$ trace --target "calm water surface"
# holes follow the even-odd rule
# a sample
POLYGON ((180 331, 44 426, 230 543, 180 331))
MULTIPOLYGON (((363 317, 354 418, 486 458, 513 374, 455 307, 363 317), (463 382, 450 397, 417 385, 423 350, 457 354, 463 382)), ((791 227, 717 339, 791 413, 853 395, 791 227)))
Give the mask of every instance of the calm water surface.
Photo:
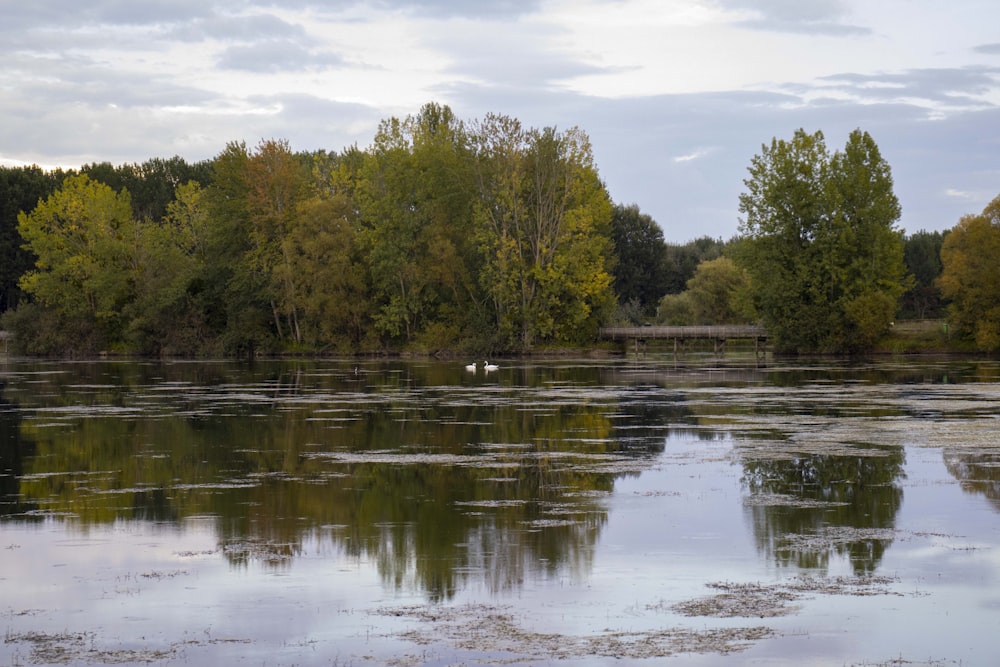
POLYGON ((647 359, 501 363, 499 371, 470 373, 458 362, 89 363, 0 360, 0 664, 191 664, 318 665, 606 664, 744 665, 1000 664, 1000 364, 983 361, 898 360, 873 364, 740 366, 736 361, 647 359))

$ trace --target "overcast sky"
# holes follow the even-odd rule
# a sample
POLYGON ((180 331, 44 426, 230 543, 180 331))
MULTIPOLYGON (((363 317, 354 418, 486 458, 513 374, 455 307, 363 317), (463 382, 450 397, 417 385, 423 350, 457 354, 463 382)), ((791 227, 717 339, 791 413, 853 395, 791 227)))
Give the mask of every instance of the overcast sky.
POLYGON ((668 241, 681 243, 705 235, 727 239, 738 232, 737 202, 751 158, 773 137, 790 138, 796 129, 823 130, 829 149, 842 148, 852 128, 869 131, 892 167, 903 214, 900 225, 908 231, 950 229, 965 213, 979 213, 1000 191, 1000 8, 996 0, 419 0, 88 0, 0 0, 0 164, 77 167, 92 161, 131 162, 178 155, 192 162, 216 156, 231 139, 255 145, 263 138, 287 139, 296 151, 370 145, 380 119, 411 114, 430 101, 448 104, 459 118, 472 121, 492 112, 514 116, 530 127, 581 128, 590 136, 599 170, 615 202, 636 204, 660 223, 668 241))

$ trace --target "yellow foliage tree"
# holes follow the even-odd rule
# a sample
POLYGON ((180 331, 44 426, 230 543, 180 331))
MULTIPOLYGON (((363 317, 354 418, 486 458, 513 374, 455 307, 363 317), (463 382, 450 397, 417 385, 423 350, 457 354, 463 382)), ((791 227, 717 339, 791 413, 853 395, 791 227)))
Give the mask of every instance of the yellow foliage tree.
POLYGON ((946 235, 941 250, 942 274, 938 282, 943 296, 951 301, 949 309, 950 318, 958 334, 973 338, 980 349, 991 351, 1000 348, 1000 254, 1000 195, 978 215, 967 215, 946 235))

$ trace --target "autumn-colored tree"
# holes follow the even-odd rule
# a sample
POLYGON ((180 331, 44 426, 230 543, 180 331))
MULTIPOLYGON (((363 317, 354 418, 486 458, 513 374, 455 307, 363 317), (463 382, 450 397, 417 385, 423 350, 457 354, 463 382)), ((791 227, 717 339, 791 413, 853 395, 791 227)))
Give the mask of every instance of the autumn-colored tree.
MULTIPOLYGON (((152 354, 254 354, 262 350, 375 348, 525 350, 537 345, 589 341, 614 308, 610 199, 596 172, 588 137, 579 130, 524 130, 516 120, 491 115, 472 132, 445 105, 427 104, 416 115, 383 121, 371 149, 294 153, 284 140, 263 140, 254 148, 232 141, 212 161, 189 168, 180 158, 116 167, 108 163, 92 163, 24 218, 21 233, 39 264, 20 281, 33 300, 16 319, 17 327, 67 332, 71 337, 42 347, 54 351, 103 346, 152 354), (141 202, 99 180, 132 185, 143 194, 141 202), (205 183, 177 180, 187 172, 201 173, 205 183)), ((17 340, 38 341, 40 336, 24 335, 17 340)))
POLYGON ((939 282, 943 295, 950 300, 949 316, 958 334, 972 338, 980 349, 992 351, 1000 348, 1000 228, 1000 196, 987 205, 979 215, 965 215, 944 239, 941 250, 942 272, 939 282))
POLYGON ((492 305, 500 346, 528 350, 539 342, 579 342, 589 339, 614 307, 611 271, 614 263, 611 236, 612 205, 594 166, 588 137, 576 128, 560 134, 551 128, 525 131, 517 120, 490 114, 473 129, 479 193, 476 212, 478 238, 483 259, 479 277, 492 305))
POLYGON ((723 255, 727 246, 727 242, 707 236, 703 236, 682 244, 666 243, 664 294, 678 294, 687 289, 687 283, 694 275, 698 266, 704 262, 715 259, 723 255))
POLYGON ((365 278, 366 273, 352 217, 350 202, 345 197, 331 198, 313 197, 301 203, 296 210, 297 219, 289 234, 282 242, 282 251, 289 261, 291 287, 301 314, 301 329, 305 342, 320 349, 330 347, 339 351, 352 351, 365 342, 371 319, 371 301, 365 278))
POLYGON ((42 202, 31 213, 19 215, 19 232, 37 258, 35 268, 24 275, 19 284, 37 303, 58 313, 66 326, 78 332, 81 341, 96 333, 96 345, 118 342, 122 326, 120 314, 122 308, 133 296, 134 244, 138 229, 132 218, 131 202, 127 191, 118 192, 83 175, 68 177, 62 187, 42 202))
POLYGON ((291 260, 284 242, 289 236, 298 217, 297 208, 307 193, 307 173, 302 162, 293 152, 286 141, 266 140, 261 142, 246 164, 247 205, 250 218, 248 264, 262 276, 265 293, 269 302, 277 338, 281 340, 288 337, 297 343, 303 342, 291 260))

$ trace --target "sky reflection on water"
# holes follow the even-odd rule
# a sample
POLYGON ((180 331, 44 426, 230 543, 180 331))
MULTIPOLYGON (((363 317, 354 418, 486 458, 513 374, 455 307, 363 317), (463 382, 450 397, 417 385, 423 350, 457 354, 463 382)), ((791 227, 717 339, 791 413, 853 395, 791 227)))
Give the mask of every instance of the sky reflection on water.
MULTIPOLYGON (((78 363, 8 362, 0 368, 0 573, 7 638, 0 659, 45 662, 50 643, 88 662, 223 662, 252 657, 266 664, 386 661, 404 655, 416 665, 517 657, 539 664, 529 646, 507 643, 474 651, 442 620, 429 646, 415 628, 433 624, 413 606, 474 610, 569 638, 597 637, 610 646, 609 631, 637 632, 686 664, 740 664, 757 660, 812 660, 814 664, 862 664, 898 658, 993 664, 1000 656, 991 639, 1000 628, 1000 535, 1000 441, 995 434, 1000 395, 997 366, 987 362, 770 367, 676 366, 654 360, 506 363, 499 373, 469 375, 460 364, 418 362, 342 363, 78 363), (712 598, 717 583, 762 584, 789 607, 764 618, 684 615, 681 602, 712 598), (664 629, 738 629, 765 627, 772 636, 728 647, 743 652, 693 651, 656 634, 664 629), (803 579, 842 582, 841 590, 797 592, 787 587, 803 579), (844 587, 871 581, 879 594, 850 594, 844 587)), ((601 664, 594 640, 565 662, 601 664)))

